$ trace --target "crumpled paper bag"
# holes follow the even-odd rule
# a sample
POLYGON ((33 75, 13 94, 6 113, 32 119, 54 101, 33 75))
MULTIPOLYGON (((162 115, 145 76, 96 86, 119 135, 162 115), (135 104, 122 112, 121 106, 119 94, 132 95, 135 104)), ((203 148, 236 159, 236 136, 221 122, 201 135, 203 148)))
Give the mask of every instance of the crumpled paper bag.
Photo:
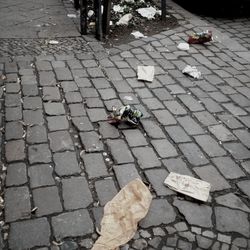
POLYGON ((138 80, 142 80, 150 82, 152 82, 154 78, 155 69, 154 66, 138 66, 137 68, 138 80))
POLYGON ((166 185, 171 189, 186 195, 202 201, 207 201, 209 196, 209 192, 211 188, 211 184, 207 182, 191 177, 186 175, 182 175, 172 172, 170 172, 170 173, 165 180, 164 183, 166 185))
POLYGON ((137 225, 139 221, 145 217, 149 209, 152 200, 152 196, 149 190, 141 180, 137 178, 129 183, 109 202, 105 205, 104 210, 104 215, 101 222, 101 229, 100 236, 95 243, 92 250, 117 250, 119 246, 127 243, 134 235, 137 229, 137 225))

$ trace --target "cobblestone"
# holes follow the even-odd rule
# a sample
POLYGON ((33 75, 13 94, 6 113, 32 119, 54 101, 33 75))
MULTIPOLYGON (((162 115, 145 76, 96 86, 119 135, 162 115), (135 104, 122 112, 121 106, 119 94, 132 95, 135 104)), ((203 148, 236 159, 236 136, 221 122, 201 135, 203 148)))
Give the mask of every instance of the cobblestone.
POLYGON ((16 186, 21 185, 26 183, 28 179, 27 178, 27 174, 26 165, 23 163, 14 163, 9 165, 8 166, 7 171, 6 182, 6 186, 16 186))
POLYGON ((71 138, 69 133, 66 131, 56 131, 58 132, 53 132, 49 133, 48 138, 49 136, 50 145, 50 149, 51 147, 52 152, 64 151, 69 150, 74 150, 73 142, 71 138))

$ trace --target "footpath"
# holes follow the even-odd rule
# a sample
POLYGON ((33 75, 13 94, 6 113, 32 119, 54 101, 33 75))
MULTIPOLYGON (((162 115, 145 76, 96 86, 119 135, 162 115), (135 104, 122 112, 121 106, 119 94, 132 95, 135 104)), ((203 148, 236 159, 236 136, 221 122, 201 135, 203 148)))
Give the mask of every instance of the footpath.
POLYGON ((138 177, 149 185, 153 198, 148 214, 140 223, 136 234, 132 240, 120 249, 145 249, 149 250, 192 249, 250 249, 250 93, 250 52, 244 44, 218 30, 211 24, 187 12, 171 1, 167 2, 170 14, 177 18, 179 27, 106 50, 98 41, 88 36, 81 37, 73 20, 67 17, 67 13, 73 12, 72 3, 58 0, 34 1, 9 0, 0 2, 0 44, 1 156, 2 163, 0 173, 1 180, 0 221, 1 226, 0 249, 38 249, 43 250, 90 249, 98 236, 104 206, 123 187, 130 181, 138 177), (188 175, 207 181, 212 186, 208 202, 199 202, 170 190, 163 183, 170 172, 188 175), (124 123, 116 127, 107 123, 107 117, 113 106, 132 105, 143 112, 140 126, 134 129, 124 123), (189 51, 180 51, 176 45, 186 40, 188 35, 207 29, 212 29, 215 40, 207 45, 191 45, 189 51), (155 65, 155 77, 152 83, 137 80, 137 65, 155 65), (197 81, 181 73, 187 64, 197 67, 202 75, 197 81), (48 44, 48 40, 57 40, 59 45, 48 44))

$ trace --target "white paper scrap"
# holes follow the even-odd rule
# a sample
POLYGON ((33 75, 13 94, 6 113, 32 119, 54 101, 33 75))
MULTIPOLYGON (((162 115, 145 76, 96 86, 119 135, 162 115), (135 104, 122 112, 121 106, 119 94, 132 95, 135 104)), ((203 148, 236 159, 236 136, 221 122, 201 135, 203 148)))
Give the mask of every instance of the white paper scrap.
POLYGON ((207 201, 209 196, 209 192, 211 188, 211 184, 207 182, 198 179, 185 175, 178 174, 173 172, 170 172, 170 173, 165 180, 164 183, 166 185, 171 189, 175 191, 186 195, 205 202, 207 201))
POLYGON ((76 14, 67 14, 67 17, 72 18, 76 18, 77 17, 76 14))
POLYGON ((138 76, 138 80, 142 80, 150 82, 152 82, 154 78, 155 69, 154 66, 138 66, 137 71, 138 76))
POLYGON ((120 25, 128 25, 129 22, 132 18, 132 14, 128 13, 129 14, 126 14, 120 18, 120 20, 115 24, 120 25))
POLYGON ((201 72, 194 66, 187 65, 183 70, 182 73, 187 74, 192 77, 196 79, 200 78, 201 76, 201 72))
POLYGON ((179 45, 177 47, 178 49, 186 51, 189 50, 190 47, 188 43, 182 42, 184 43, 179 43, 179 45))
POLYGON ((136 10, 141 16, 146 18, 150 20, 151 18, 152 20, 157 12, 157 10, 153 7, 148 7, 146 8, 140 8, 136 10))
POLYGON ((54 40, 50 40, 48 43, 52 45, 60 44, 59 43, 59 41, 54 40))
POLYGON ((136 31, 134 31, 130 34, 133 35, 136 39, 139 38, 145 38, 146 36, 141 33, 142 32, 136 31))

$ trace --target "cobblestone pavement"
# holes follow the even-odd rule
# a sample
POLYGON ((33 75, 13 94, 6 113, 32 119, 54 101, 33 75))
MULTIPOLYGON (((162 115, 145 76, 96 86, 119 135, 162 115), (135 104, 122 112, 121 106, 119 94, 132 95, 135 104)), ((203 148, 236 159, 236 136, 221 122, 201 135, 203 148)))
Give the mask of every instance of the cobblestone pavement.
POLYGON ((90 249, 96 238, 104 205, 130 180, 140 177, 149 184, 154 198, 148 215, 141 222, 135 237, 121 249, 185 249, 250 249, 250 136, 248 131, 250 124, 250 66, 248 61, 242 58, 236 49, 232 50, 217 41, 205 46, 193 45, 188 52, 178 50, 176 45, 194 31, 200 31, 203 24, 191 16, 185 16, 180 9, 172 9, 171 13, 179 20, 180 27, 106 51, 96 40, 88 38, 87 51, 83 52, 75 51, 65 54, 52 53, 48 55, 7 57, 0 57, 0 74, 8 78, 1 80, 1 104, 2 162, 1 177, 5 183, 4 200, 4 210, 1 214, 2 237, 0 237, 0 248, 9 249, 90 249), (164 186, 163 182, 170 171, 200 178, 213 184, 209 202, 201 203, 172 191, 164 186), (113 105, 132 104, 145 114, 138 129, 123 124, 115 127, 107 123, 106 118, 113 105), (153 84, 136 80, 136 65, 155 65, 156 72, 153 84), (194 80, 182 74, 182 70, 186 64, 195 65, 202 73, 202 79, 194 80))

